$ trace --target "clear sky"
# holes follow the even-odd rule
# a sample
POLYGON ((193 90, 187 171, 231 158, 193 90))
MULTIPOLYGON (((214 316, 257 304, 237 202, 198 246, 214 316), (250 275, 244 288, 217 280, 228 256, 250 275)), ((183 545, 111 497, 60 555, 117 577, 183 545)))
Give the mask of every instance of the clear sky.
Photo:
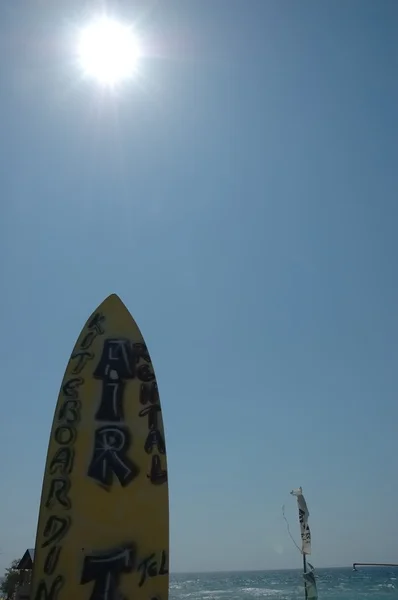
POLYGON ((101 6, 74 0, 14 0, 0 5, 0 232, 1 418, 0 571, 34 542, 45 457, 58 390, 71 349, 88 315, 110 292, 118 293, 140 325, 154 360, 163 404, 169 464, 172 571, 300 567, 300 558, 287 535, 280 507, 285 503, 292 530, 298 534, 295 500, 288 495, 291 489, 302 484, 310 510, 315 566, 347 565, 356 560, 398 561, 398 413, 397 390, 398 340, 397 230, 398 214, 398 3, 394 0, 302 0, 185 0, 121 2, 111 8, 122 19, 135 21, 148 47, 137 78, 113 94, 82 78, 74 59, 75 29, 101 6))

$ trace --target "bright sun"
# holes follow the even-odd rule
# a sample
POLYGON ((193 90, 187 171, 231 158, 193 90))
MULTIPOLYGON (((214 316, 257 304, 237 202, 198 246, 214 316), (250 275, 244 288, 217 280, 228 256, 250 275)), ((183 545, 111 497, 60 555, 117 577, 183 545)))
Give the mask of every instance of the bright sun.
POLYGON ((112 19, 104 17, 87 25, 80 33, 78 44, 78 60, 84 74, 97 80, 100 84, 111 86, 130 78, 136 73, 141 53, 139 41, 130 27, 112 19))

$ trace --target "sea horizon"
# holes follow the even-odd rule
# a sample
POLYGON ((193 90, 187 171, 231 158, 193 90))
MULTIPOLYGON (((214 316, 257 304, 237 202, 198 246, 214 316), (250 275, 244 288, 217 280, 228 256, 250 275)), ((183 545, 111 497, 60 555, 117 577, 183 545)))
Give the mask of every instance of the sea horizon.
MULTIPOLYGON (((256 568, 250 569, 233 569, 219 570, 179 571, 170 571, 170 576, 175 575, 190 575, 199 574, 203 575, 210 574, 222 574, 245 573, 253 573, 293 571, 297 571, 302 572, 304 569, 299 567, 286 567, 268 568, 260 569, 256 568)), ((339 570, 348 568, 352 570, 353 563, 349 565, 325 566, 321 566, 313 565, 315 570, 330 570, 337 569, 339 570)), ((377 568, 377 566, 373 567, 369 566, 370 567, 362 567, 365 568, 377 568)), ((398 562, 396 566, 398 569, 398 562)))
MULTIPOLYGON (((169 573, 170 577, 177 575, 187 576, 194 575, 226 575, 252 573, 283 572, 292 571, 303 572, 302 567, 288 567, 266 568, 261 569, 257 568, 247 569, 248 568, 240 569, 230 569, 198 570, 174 570, 169 573)), ((352 563, 351 565, 323 566, 313 565, 315 570, 315 571, 340 570, 348 569, 353 571, 352 563)), ((363 566, 359 570, 384 568, 398 568, 398 562, 396 566, 390 563, 388 567, 381 567, 376 564, 363 566)), ((5 567, 3 574, 0 577, 0 582, 4 575, 4 571, 10 567, 5 567)))

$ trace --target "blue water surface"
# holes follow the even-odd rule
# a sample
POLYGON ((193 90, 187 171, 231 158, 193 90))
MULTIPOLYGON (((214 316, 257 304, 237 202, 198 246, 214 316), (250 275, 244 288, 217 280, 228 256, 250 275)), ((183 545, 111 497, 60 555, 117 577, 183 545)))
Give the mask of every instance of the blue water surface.
MULTIPOLYGON (((199 574, 177 574, 171 575, 170 584, 170 600, 254 600, 258 598, 265 598, 279 600, 304 600, 304 594, 302 580, 302 574, 297 570, 221 573, 199 574)), ((356 572, 349 568, 336 568, 334 569, 320 569, 316 571, 319 600, 358 600, 364 598, 371 598, 375 600, 382 600, 386 598, 398 598, 398 568, 361 568, 356 572)))

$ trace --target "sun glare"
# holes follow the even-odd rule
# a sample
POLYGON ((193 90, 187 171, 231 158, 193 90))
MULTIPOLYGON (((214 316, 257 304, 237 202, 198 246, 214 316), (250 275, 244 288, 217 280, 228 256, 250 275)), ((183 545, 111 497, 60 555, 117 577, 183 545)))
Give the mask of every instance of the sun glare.
POLYGON ((78 44, 78 61, 84 74, 95 79, 101 84, 111 86, 130 78, 136 73, 141 53, 139 42, 131 27, 109 18, 101 18, 88 25, 81 31, 78 44))

